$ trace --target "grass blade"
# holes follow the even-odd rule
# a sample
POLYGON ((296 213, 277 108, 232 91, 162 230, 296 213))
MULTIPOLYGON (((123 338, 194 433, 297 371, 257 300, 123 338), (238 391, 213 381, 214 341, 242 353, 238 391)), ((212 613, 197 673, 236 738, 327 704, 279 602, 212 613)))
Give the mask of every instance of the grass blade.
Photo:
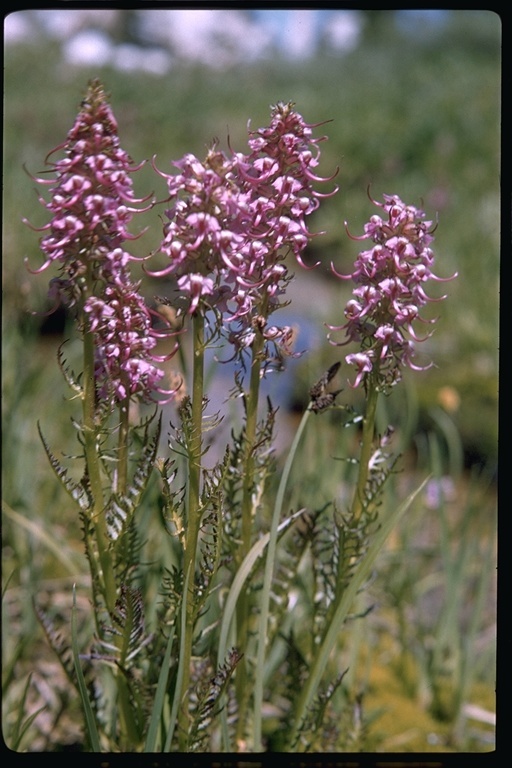
POLYGON ((26 518, 14 510, 4 501, 2 501, 2 510, 6 517, 10 518, 14 523, 23 528, 55 555, 67 571, 73 576, 80 570, 79 566, 69 557, 59 542, 59 537, 47 532, 41 523, 35 522, 26 518))
POLYGON ((331 622, 310 672, 305 685, 301 692, 296 710, 294 726, 290 736, 289 746, 294 745, 303 721, 315 695, 328 662, 329 657, 353 603, 355 596, 369 575, 374 562, 384 543, 391 531, 430 479, 426 478, 416 490, 397 508, 385 519, 376 534, 364 557, 358 565, 333 615, 331 622))
MULTIPOLYGON (((234 579, 225 604, 223 610, 223 617, 221 625, 219 642, 218 657, 219 664, 226 658, 229 632, 234 615, 237 601, 244 584, 249 576, 256 561, 262 555, 270 540, 270 533, 266 533, 255 543, 244 559, 234 579)), ((277 531, 280 532, 287 528, 295 519, 303 513, 302 509, 289 517, 278 526, 277 531)))
POLYGON ((191 568, 189 568, 184 582, 182 603, 181 610, 181 635, 179 659, 177 673, 174 698, 172 707, 169 727, 163 752, 169 752, 174 734, 180 702, 180 696, 184 671, 183 666, 185 634, 184 630, 186 619, 187 601, 185 597, 187 593, 188 589, 191 568))
POLYGON ((46 709, 48 705, 43 705, 33 713, 24 721, 23 719, 25 712, 25 706, 32 678, 32 672, 27 679, 19 705, 18 712, 18 716, 13 728, 11 736, 11 743, 9 748, 13 751, 17 752, 24 735, 40 712, 46 709))
POLYGON ((81 667, 80 663, 76 622, 76 584, 73 587, 73 601, 71 623, 72 647, 75 669, 77 676, 79 689, 85 716, 92 752, 101 752, 99 736, 93 711, 90 703, 86 684, 81 667))
POLYGON ((308 407, 303 415, 287 457, 277 492, 269 535, 269 543, 266 560, 263 587, 260 604, 260 616, 258 634, 258 648, 255 672, 254 709, 254 750, 258 752, 262 751, 261 739, 264 668, 270 596, 277 544, 278 522, 281 517, 285 491, 297 449, 311 411, 308 407))
MULTIPOLYGON (((219 666, 226 657, 229 635, 236 608, 237 601, 245 583, 249 576, 255 563, 263 553, 270 540, 270 532, 263 535, 253 546, 244 559, 234 578, 223 609, 223 616, 220 631, 218 654, 218 660, 219 666)), ((284 530, 298 517, 302 514, 304 510, 299 510, 281 523, 277 528, 277 534, 284 530)), ((229 739, 226 722, 226 713, 223 709, 221 716, 223 723, 223 731, 224 749, 230 752, 229 739)))
POLYGON ((159 677, 147 735, 144 750, 144 752, 155 752, 157 732, 161 716, 163 709, 168 680, 172 648, 175 634, 175 627, 173 626, 170 633, 159 677))

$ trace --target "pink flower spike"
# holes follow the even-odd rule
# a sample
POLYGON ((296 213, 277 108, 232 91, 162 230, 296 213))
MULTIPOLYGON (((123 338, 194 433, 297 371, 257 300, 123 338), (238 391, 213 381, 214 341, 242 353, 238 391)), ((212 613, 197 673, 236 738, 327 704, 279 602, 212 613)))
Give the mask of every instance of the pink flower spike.
MULTIPOLYGON (((379 360, 376 384, 385 391, 401 379, 402 368, 407 366, 414 370, 427 370, 432 364, 421 367, 412 363, 414 344, 426 341, 433 332, 419 338, 412 325, 416 321, 433 325, 436 320, 424 320, 418 312, 426 303, 443 301, 446 295, 436 299, 428 296, 423 287, 428 280, 440 280, 431 271, 434 259, 429 245, 432 241, 431 222, 424 221, 425 213, 413 206, 406 206, 398 196, 385 195, 383 204, 372 201, 385 212, 381 216, 373 215, 364 227, 364 235, 360 237, 351 236, 345 223, 348 236, 355 240, 371 239, 375 244, 371 250, 361 251, 357 257, 352 275, 340 275, 331 263, 333 273, 342 279, 354 281, 353 297, 347 304, 344 312, 347 322, 342 326, 327 326, 332 330, 345 330, 346 344, 353 341, 359 344, 361 352, 347 357, 347 361, 355 364, 358 371, 353 387, 357 387, 368 373, 372 360, 379 360)), ((328 334, 329 343, 334 343, 328 334)), ((456 275, 442 281, 453 279, 456 275)))
MULTIPOLYGON (((142 198, 134 198, 131 175, 143 165, 134 166, 129 156, 120 147, 116 122, 99 81, 92 81, 74 123, 64 143, 50 152, 46 159, 56 152, 63 150, 66 156, 51 164, 55 178, 49 182, 45 179, 36 179, 39 183, 51 184, 51 201, 47 204, 40 198, 41 202, 53 215, 52 221, 36 231, 46 231, 47 235, 40 240, 40 247, 47 258, 38 273, 57 261, 64 277, 52 286, 53 295, 59 290, 64 303, 71 307, 76 304, 84 287, 83 275, 93 273, 98 283, 116 281, 123 282, 126 278, 126 263, 111 257, 124 241, 138 239, 144 232, 132 236, 127 230, 127 226, 135 213, 140 212, 133 204, 146 202, 152 198, 152 194, 142 198), (94 262, 90 270, 89 263, 94 262)), ((148 210, 154 205, 152 200, 143 210, 148 210)))
MULTIPOLYGON (((306 227, 306 217, 319 208, 319 194, 312 183, 325 181, 315 171, 319 161, 319 139, 312 138, 312 129, 294 109, 292 104, 280 103, 272 108, 270 126, 249 132, 247 153, 233 152, 228 136, 229 158, 213 145, 202 162, 189 153, 174 163, 178 173, 170 175, 158 171, 154 157, 151 165, 166 180, 169 192, 169 208, 160 251, 169 258, 169 267, 152 274, 159 276, 175 274, 182 297, 187 303, 187 313, 213 311, 220 331, 235 348, 235 356, 240 359, 254 341, 258 328, 263 335, 270 314, 280 305, 276 298, 284 294, 289 277, 284 262, 288 253, 293 253, 300 266, 309 270, 321 265, 319 260, 311 267, 304 263, 304 252, 314 236, 306 227)), ((265 338, 268 345, 278 345, 278 355, 285 352, 289 336, 284 329, 265 338)))

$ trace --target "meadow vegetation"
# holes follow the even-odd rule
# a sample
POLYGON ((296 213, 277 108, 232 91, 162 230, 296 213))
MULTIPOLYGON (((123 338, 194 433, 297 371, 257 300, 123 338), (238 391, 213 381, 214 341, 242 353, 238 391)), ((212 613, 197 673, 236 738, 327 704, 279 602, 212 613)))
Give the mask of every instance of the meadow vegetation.
MULTIPOLYGON (((79 638, 84 644, 91 629, 88 565, 82 549, 82 523, 51 471, 38 434, 38 422, 51 449, 65 462, 76 452, 75 409, 55 360, 60 344, 70 336, 65 355, 71 366, 80 360, 80 346, 65 313, 47 317, 47 279, 27 274, 23 258, 38 259, 37 235, 21 223, 23 217, 40 226, 47 220, 23 166, 38 177, 46 154, 68 134, 89 78, 100 77, 110 95, 122 144, 136 163, 155 155, 158 168, 170 173, 170 162, 191 151, 202 159, 215 137, 224 151, 245 145, 247 118, 255 128, 268 122, 269 105, 291 101, 308 122, 320 123, 329 140, 322 144, 321 176, 329 176, 337 165, 339 193, 322 201, 310 228, 326 233, 310 242, 304 260, 321 265, 306 274, 290 261, 297 278, 290 305, 276 313, 276 323, 289 311, 307 350, 282 373, 273 374, 270 393, 278 401, 276 471, 269 472, 267 494, 274 499, 286 456, 315 380, 345 353, 327 342, 324 323, 341 324, 351 288, 331 275, 331 261, 342 273, 350 273, 361 245, 347 237, 345 227, 357 236, 374 211, 370 199, 393 193, 425 210, 439 224, 435 232, 436 268, 445 276, 458 272, 457 280, 442 286, 450 298, 426 311, 440 319, 425 346, 436 367, 423 372, 407 372, 401 385, 379 401, 376 419, 379 435, 392 423, 399 470, 387 479, 381 507, 396 510, 427 476, 431 478, 397 525, 377 557, 368 583, 360 590, 326 674, 334 681, 345 669, 339 705, 346 752, 486 752, 494 746, 496 589, 496 527, 500 202, 500 19, 490 12, 453 12, 451 22, 423 40, 388 25, 376 25, 357 49, 341 57, 321 55, 308 62, 273 60, 220 73, 185 64, 162 79, 145 74, 65 69, 54 46, 44 41, 5 48, 4 82, 3 375, 3 737, 11 750, 54 751, 84 747, 81 704, 50 647, 34 606, 42 607, 54 626, 69 627, 75 583, 79 638)), ((343 510, 356 477, 352 457, 360 441, 357 430, 344 429, 344 413, 335 408, 310 418, 291 468, 285 514, 300 509, 328 512, 334 498, 343 510)), ((162 535, 162 487, 156 474, 149 480, 137 524, 145 544, 145 592, 158 602, 160 572, 154 562, 171 568, 177 557, 162 535)), ((307 604, 291 616, 266 670, 266 685, 286 655, 286 636, 298 639, 292 653, 308 655, 308 639, 299 635, 307 604)), ((132 245, 138 256, 157 249, 162 235, 151 211, 137 219, 137 229, 152 224, 144 237, 132 245)), ((166 187, 149 165, 136 174, 136 194, 166 198, 166 187)), ((270 749, 281 749, 279 698, 263 715, 263 735, 270 749)), ((356 411, 364 404, 361 392, 348 388, 345 363, 337 377, 344 403, 356 411)), ((310 594, 307 555, 289 591, 310 594)), ((178 409, 172 403, 164 409, 162 448, 178 409)), ((207 360, 206 387, 215 370, 214 359, 207 360)), ((212 455, 224 440, 213 431, 212 455)), ((148 280, 144 289, 150 299, 153 284, 148 280)))

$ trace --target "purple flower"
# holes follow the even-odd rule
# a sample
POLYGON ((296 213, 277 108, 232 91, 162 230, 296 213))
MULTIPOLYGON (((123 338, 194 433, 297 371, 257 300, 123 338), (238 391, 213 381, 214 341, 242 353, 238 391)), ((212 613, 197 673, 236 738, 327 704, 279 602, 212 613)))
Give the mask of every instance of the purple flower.
POLYGON ((140 210, 132 206, 145 200, 134 198, 131 175, 137 169, 127 154, 120 148, 116 122, 99 81, 93 81, 65 143, 52 152, 63 149, 65 158, 52 164, 56 175, 55 181, 36 180, 50 185, 50 202, 41 201, 52 214, 52 220, 39 231, 47 232, 39 242, 46 259, 37 274, 56 262, 60 268, 59 276, 50 281, 49 295, 56 306, 61 301, 69 307, 76 306, 84 313, 78 317, 82 332, 93 334, 95 346, 95 381, 98 398, 106 402, 118 402, 134 396, 150 400, 158 393, 170 398, 173 393, 160 387, 164 373, 153 364, 169 357, 156 357, 152 351, 161 335, 153 327, 152 316, 130 275, 129 264, 134 258, 122 247, 125 241, 135 239, 126 229, 134 214, 140 210))
POLYGON ((369 354, 363 353, 356 353, 354 354, 350 354, 346 356, 346 362, 350 365, 355 365, 357 370, 357 375, 353 386, 357 387, 365 375, 372 370, 372 360, 369 354))
POLYGON ((47 232, 40 241, 40 247, 46 258, 42 266, 31 272, 41 273, 56 261, 60 267, 60 276, 52 285, 50 295, 72 307, 80 300, 84 274, 91 273, 96 278, 111 279, 134 258, 125 252, 122 261, 112 259, 112 252, 118 252, 124 241, 135 239, 127 230, 127 226, 138 209, 131 207, 148 199, 136 199, 133 193, 131 175, 136 169, 127 153, 120 148, 116 122, 100 82, 94 81, 90 85, 80 111, 64 143, 49 153, 48 157, 60 150, 64 150, 64 158, 51 164, 56 175, 55 181, 37 178, 38 183, 50 185, 51 202, 41 201, 52 214, 52 220, 38 231, 47 232))
POLYGON ((191 299, 190 308, 190 312, 194 312, 198 305, 201 297, 212 294, 214 285, 212 279, 199 274, 189 274, 187 275, 182 275, 178 280, 178 284, 180 291, 184 292, 189 294, 191 299))
POLYGON ((128 284, 121 286, 107 283, 102 296, 91 296, 85 302, 84 311, 88 317, 88 330, 94 334, 95 342, 95 381, 98 398, 104 402, 120 402, 135 395, 144 400, 154 399, 155 394, 160 394, 170 400, 175 393, 162 388, 161 384, 164 372, 153 363, 168 360, 170 356, 156 356, 153 352, 158 340, 158 333, 153 330, 151 314, 135 286, 128 284))
POLYGON ((314 173, 319 161, 318 143, 326 137, 312 139, 312 129, 294 109, 292 104, 279 104, 273 108, 270 126, 249 133, 249 154, 235 153, 229 158, 213 146, 203 163, 190 153, 174 164, 180 173, 172 175, 161 174, 167 181, 171 204, 160 250, 169 260, 168 265, 150 275, 157 276, 174 275, 189 314, 215 307, 225 327, 225 334, 235 348, 235 356, 241 355, 252 343, 259 331, 267 344, 279 347, 283 354, 291 353, 289 329, 267 328, 268 316, 281 306, 280 298, 285 292, 289 278, 284 259, 292 252, 303 267, 302 254, 314 235, 307 229, 305 217, 317 209, 320 195, 313 188, 314 182, 325 181, 314 173))
POLYGON ((418 371, 430 367, 432 363, 422 368, 414 364, 414 342, 424 341, 431 333, 422 339, 418 338, 412 325, 414 321, 434 323, 434 319, 426 322, 419 314, 419 309, 429 302, 443 300, 430 298, 424 291, 423 284, 429 280, 441 281, 431 271, 434 259, 430 245, 433 240, 431 228, 433 222, 423 221, 425 214, 413 206, 407 206, 396 196, 384 195, 384 203, 373 202, 385 211, 387 218, 374 215, 365 226, 365 235, 353 239, 371 239, 375 244, 371 250, 362 251, 356 260, 353 274, 340 276, 333 267, 334 273, 340 278, 353 280, 356 286, 344 312, 346 321, 342 326, 328 326, 333 331, 345 331, 346 341, 332 343, 341 346, 351 342, 358 342, 361 352, 346 356, 346 362, 355 366, 357 372, 353 387, 357 387, 362 382, 366 385, 369 376, 373 376, 375 384, 384 390, 399 381, 404 365, 418 371))

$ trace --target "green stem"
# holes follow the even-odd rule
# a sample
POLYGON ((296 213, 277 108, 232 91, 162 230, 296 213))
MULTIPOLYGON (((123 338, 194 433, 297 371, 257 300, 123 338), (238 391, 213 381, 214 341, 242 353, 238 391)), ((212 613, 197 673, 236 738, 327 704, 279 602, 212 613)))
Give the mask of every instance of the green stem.
MULTIPOLYGON (((95 574, 101 573, 102 578, 100 584, 108 614, 112 617, 114 613, 117 593, 113 560, 109 544, 109 540, 104 512, 104 500, 98 443, 98 433, 95 417, 96 412, 94 371, 95 365, 95 350, 93 333, 87 330, 87 321, 84 317, 84 383, 83 406, 83 426, 86 467, 94 502, 92 511, 99 562, 99 569, 94 565, 95 574)), ((118 669, 115 674, 118 695, 120 728, 120 738, 124 749, 129 749, 133 744, 137 731, 126 681, 122 669, 118 669)), ((121 418, 118 448, 118 463, 117 492, 126 491, 127 478, 128 426, 128 399, 120 407, 121 418)), ((100 637, 102 633, 100 616, 95 615, 96 626, 100 637)))
POLYGON ((94 524, 100 569, 102 577, 101 588, 107 610, 111 616, 115 607, 116 593, 114 571, 109 549, 109 541, 104 512, 104 499, 99 456, 98 451, 98 436, 95 418, 95 381, 94 377, 95 359, 94 335, 87 329, 85 317, 84 319, 83 370, 84 381, 83 400, 83 427, 86 470, 93 499, 92 518, 94 524))
POLYGON ((252 348, 252 360, 249 390, 246 396, 246 417, 245 438, 246 450, 244 464, 244 472, 242 506, 242 543, 239 555, 239 562, 241 562, 251 547, 251 537, 253 530, 253 498, 255 467, 255 456, 254 452, 257 427, 259 394, 261 377, 261 355, 264 339, 259 333, 252 348))
POLYGON ((346 588, 339 591, 336 600, 336 607, 331 620, 325 631, 321 644, 316 653, 304 685, 300 691, 294 713, 293 724, 289 733, 287 752, 295 749, 303 723, 325 671, 332 651, 339 639, 340 633, 356 598, 358 593, 370 574, 376 559, 390 533, 418 495, 425 488, 428 478, 399 506, 395 506, 390 513, 383 520, 367 550, 363 558, 358 564, 346 588))
POLYGON ((262 752, 262 715, 264 668, 271 586, 274 569, 279 521, 282 515, 282 510, 286 488, 299 443, 311 412, 309 407, 304 413, 289 451, 282 473, 276 497, 271 524, 269 543, 267 548, 263 588, 261 595, 258 636, 258 650, 255 671, 254 698, 254 721, 253 725, 254 739, 254 752, 262 752))
POLYGON ((361 449, 360 453, 358 469, 358 475, 352 504, 351 517, 354 522, 358 521, 363 510, 366 488, 369 472, 369 465, 373 449, 373 441, 374 437, 376 412, 378 397, 378 390, 375 383, 376 377, 372 376, 369 381, 365 415, 363 421, 361 449))
MULTIPOLYGON (((250 549, 253 530, 253 499, 255 476, 255 455, 254 450, 256 441, 262 353, 264 344, 264 337, 258 331, 252 347, 252 359, 249 389, 246 395, 244 475, 242 490, 241 521, 241 545, 238 551, 238 566, 242 563, 250 549)), ((236 681, 236 688, 238 707, 237 740, 242 739, 244 734, 245 717, 250 693, 250 688, 247 682, 247 664, 245 654, 237 666, 236 681)), ((248 637, 249 608, 245 587, 237 606, 237 647, 241 652, 245 653, 248 637)))
POLYGON ((127 397, 119 404, 119 426, 118 443, 117 466, 117 476, 116 491, 120 494, 126 494, 128 481, 128 454, 129 432, 129 397, 127 397))
MULTIPOLYGON (((122 496, 127 495, 128 481, 129 430, 129 408, 130 398, 126 397, 118 406, 119 419, 118 440, 116 468, 116 478, 115 489, 116 493, 122 496)), ((129 536, 122 536, 121 540, 117 541, 116 556, 117 563, 130 555, 128 553, 129 541, 129 536)))
MULTIPOLYGON (((255 448, 262 363, 264 358, 265 339, 260 329, 256 327, 255 332, 255 337, 252 343, 251 350, 252 357, 249 390, 246 394, 246 410, 245 443, 246 449, 244 465, 244 476, 242 496, 242 543, 238 562, 241 563, 250 549, 253 524, 253 497, 255 474, 255 448)), ((265 293, 259 311, 260 317, 266 318, 268 310, 268 298, 265 293)))
POLYGON ((189 574, 190 580, 184 598, 186 602, 185 625, 182 629, 183 634, 183 652, 180 662, 183 672, 181 687, 179 718, 179 741, 180 751, 186 751, 188 740, 188 729, 189 723, 188 706, 194 623, 196 619, 194 605, 194 578, 197 547, 201 518, 200 498, 201 484, 202 427, 204 377, 204 316, 199 310, 193 317, 193 376, 191 412, 192 421, 188 449, 187 531, 183 570, 184 574, 189 574))
MULTIPOLYGON (((356 587, 360 586, 362 575, 372 558, 368 556, 358 567, 352 576, 351 580, 345 589, 338 589, 335 601, 333 604, 330 619, 325 629, 321 645, 316 654, 305 684, 300 693, 295 710, 294 725, 290 737, 289 746, 294 745, 299 733, 308 708, 319 685, 324 671, 327 665, 330 653, 337 640, 340 630, 356 594, 356 587)), ((369 465, 373 450, 376 410, 378 398, 378 390, 376 386, 377 373, 368 381, 368 386, 365 415, 363 421, 362 437, 357 480, 351 508, 351 520, 354 524, 359 520, 364 508, 366 488, 369 474, 369 465)))

